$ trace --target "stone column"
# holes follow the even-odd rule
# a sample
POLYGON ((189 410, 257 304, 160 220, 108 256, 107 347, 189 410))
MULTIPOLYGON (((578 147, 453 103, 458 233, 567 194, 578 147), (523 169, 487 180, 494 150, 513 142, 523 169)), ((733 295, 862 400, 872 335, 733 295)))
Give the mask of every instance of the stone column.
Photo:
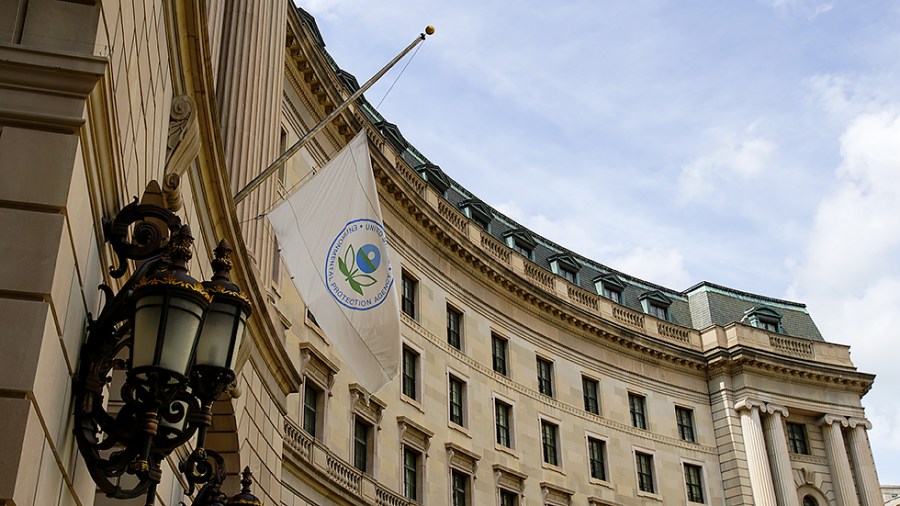
POLYGON ((846 418, 833 415, 826 415, 818 421, 822 429, 831 475, 832 482, 838 506, 860 506, 854 486, 853 479, 842 432, 842 427, 848 427, 848 422, 846 418))
POLYGON ((755 400, 744 399, 735 404, 735 408, 741 416, 741 424, 754 503, 757 506, 777 506, 774 488, 768 460, 760 416, 760 410, 765 410, 765 404, 755 400))
POLYGON ((873 457, 867 435, 867 430, 871 429, 872 425, 869 421, 859 418, 849 418, 848 423, 850 427, 847 438, 850 446, 850 454, 856 479, 857 486, 860 492, 859 497, 862 506, 882 506, 883 502, 873 457))
MULTIPOLYGON (((212 4, 210 12, 216 25, 211 29, 220 30, 221 35, 219 43, 211 47, 211 51, 218 56, 216 86, 224 154, 229 172, 232 193, 236 193, 279 156, 283 92, 285 39, 287 20, 287 9, 294 7, 281 0, 221 0, 212 4)), ((270 279, 275 246, 274 237, 266 219, 258 219, 274 201, 276 193, 275 178, 270 178, 236 208, 246 246, 257 263, 263 283, 270 279)))
POLYGON ((764 418, 763 423, 768 454, 770 461, 775 492, 779 506, 800 506, 796 487, 794 483, 782 417, 787 417, 789 413, 786 407, 769 403, 765 410, 770 414, 764 418))

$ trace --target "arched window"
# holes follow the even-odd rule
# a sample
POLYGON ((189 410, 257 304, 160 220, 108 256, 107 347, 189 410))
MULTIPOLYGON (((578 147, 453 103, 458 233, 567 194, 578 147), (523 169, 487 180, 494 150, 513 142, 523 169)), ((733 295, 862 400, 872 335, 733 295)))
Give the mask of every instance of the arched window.
POLYGON ((817 500, 810 495, 806 495, 803 499, 802 504, 802 506, 819 506, 819 504, 817 500))

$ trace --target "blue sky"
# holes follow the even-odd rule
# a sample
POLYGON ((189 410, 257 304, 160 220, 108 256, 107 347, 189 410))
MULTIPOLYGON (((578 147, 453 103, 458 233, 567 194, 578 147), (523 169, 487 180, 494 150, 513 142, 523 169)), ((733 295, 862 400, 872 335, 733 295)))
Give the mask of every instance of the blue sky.
MULTIPOLYGON (((885 0, 605 1, 420 1, 300 0, 300 5, 315 16, 331 55, 363 83, 430 23, 437 27, 379 109, 417 148, 473 193, 527 227, 585 256, 679 291, 703 279, 751 292, 805 302, 827 341, 849 344, 857 367, 878 375, 874 389, 864 398, 881 483, 900 483, 900 368, 895 366, 900 324, 900 88, 900 3, 885 0)), ((396 69, 365 96, 377 105, 397 74, 396 69)))

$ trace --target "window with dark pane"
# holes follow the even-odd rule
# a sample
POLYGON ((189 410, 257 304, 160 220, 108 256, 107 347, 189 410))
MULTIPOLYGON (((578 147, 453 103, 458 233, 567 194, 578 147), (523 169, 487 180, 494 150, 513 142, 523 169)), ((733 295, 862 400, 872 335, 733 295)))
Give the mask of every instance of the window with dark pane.
POLYGON ((628 396, 630 413, 632 426, 640 429, 647 430, 647 424, 645 408, 646 398, 643 396, 637 394, 629 393, 628 396))
POLYGON ((676 406, 675 409, 677 426, 680 439, 690 442, 694 442, 696 441, 695 437, 693 415, 693 410, 680 406, 676 406))
POLYGON ((307 433, 313 437, 318 435, 319 402, 320 398, 320 391, 307 379, 305 381, 303 403, 302 427, 307 433))
POLYGON ((494 371, 507 377, 508 373, 507 361, 508 355, 508 341, 505 339, 495 334, 492 334, 492 363, 494 371))
POLYGON ((401 308, 404 313, 410 317, 416 319, 416 303, 417 281, 405 273, 402 273, 401 278, 401 308))
POLYGON ((583 393, 584 407, 585 411, 596 414, 600 414, 599 405, 599 381, 586 377, 582 377, 583 393))
POLYGON ((448 305, 447 308, 447 340, 450 345, 457 349, 461 349, 461 333, 462 313, 448 305))
POLYGON ((510 422, 511 416, 511 406, 499 400, 495 400, 495 414, 496 436, 496 443, 502 446, 510 448, 512 447, 511 435, 511 426, 510 422))
POLYGON ((553 364, 551 361, 538 357, 536 360, 539 392, 545 395, 552 397, 553 395, 553 387, 552 380, 553 364))
POLYGON ((403 487, 404 497, 413 500, 419 500, 419 493, 418 489, 421 453, 416 450, 404 445, 403 450, 403 487))
POLYGON ((542 444, 542 450, 543 462, 556 466, 559 464, 558 445, 558 426, 550 422, 541 420, 542 444))
POLYGON ((700 503, 705 503, 704 497, 702 479, 702 469, 700 466, 689 464, 684 464, 685 481, 688 499, 689 502, 700 503))
POLYGON ((636 465, 637 469, 639 490, 644 492, 655 493, 653 462, 653 457, 652 455, 639 452, 636 452, 636 465))
POLYGON ((598 439, 589 437, 588 440, 590 476, 595 479, 606 481, 606 466, 605 462, 606 458, 606 445, 605 441, 598 439))
POLYGON ((369 454, 372 425, 363 420, 358 416, 355 417, 354 432, 354 450, 353 459, 354 467, 363 472, 368 472, 369 468, 369 454))
POLYGON ((464 426, 464 383, 460 380, 450 375, 449 384, 449 397, 450 419, 451 422, 460 426, 464 426))
POLYGON ((418 400, 417 389, 417 382, 419 354, 407 347, 403 347, 402 379, 402 394, 412 399, 418 400))
POLYGON ((511 491, 504 489, 500 489, 500 506, 518 506, 518 494, 511 491))
POLYGON ((795 423, 786 423, 788 439, 791 450, 792 453, 797 454, 810 455, 806 428, 805 424, 795 423))
POLYGON ((466 474, 454 468, 451 472, 451 484, 452 506, 469 506, 469 476, 466 474))

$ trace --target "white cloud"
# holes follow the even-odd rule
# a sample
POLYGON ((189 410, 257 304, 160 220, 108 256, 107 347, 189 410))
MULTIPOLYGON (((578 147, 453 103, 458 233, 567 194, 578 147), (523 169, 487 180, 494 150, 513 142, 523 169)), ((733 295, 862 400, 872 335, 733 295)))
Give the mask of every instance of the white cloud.
POLYGON ((747 128, 742 138, 720 134, 715 147, 709 152, 695 158, 682 166, 679 178, 679 187, 681 198, 688 200, 709 196, 714 193, 723 194, 730 188, 734 188, 762 175, 770 165, 776 146, 772 141, 754 134, 756 122, 747 128))
POLYGON ((883 112, 862 115, 850 125, 841 140, 842 163, 837 171, 838 187, 819 207, 810 238, 807 261, 802 273, 801 283, 830 290, 844 290, 858 288, 898 269, 896 263, 900 241, 900 162, 900 114, 883 112))
POLYGON ((808 304, 827 340, 851 344, 854 362, 860 370, 877 373, 875 386, 865 399, 868 414, 875 427, 870 436, 878 465, 884 476, 896 476, 900 469, 895 457, 900 449, 900 410, 895 393, 900 384, 900 375, 892 353, 885 353, 897 347, 897 323, 900 319, 900 242, 900 139, 900 114, 896 109, 884 105, 882 112, 861 114, 850 123, 841 138, 842 163, 836 171, 837 185, 832 194, 820 203, 809 239, 805 261, 798 267, 797 282, 793 290, 808 304))
POLYGON ((692 282, 692 278, 684 264, 684 258, 679 250, 656 247, 638 247, 611 261, 609 265, 619 270, 670 288, 681 289, 687 288, 692 282))
POLYGON ((830 12, 834 7, 834 2, 826 2, 822 3, 810 2, 803 0, 769 0, 768 3, 780 13, 788 15, 795 14, 800 14, 806 17, 810 21, 814 21, 820 15, 830 12))

